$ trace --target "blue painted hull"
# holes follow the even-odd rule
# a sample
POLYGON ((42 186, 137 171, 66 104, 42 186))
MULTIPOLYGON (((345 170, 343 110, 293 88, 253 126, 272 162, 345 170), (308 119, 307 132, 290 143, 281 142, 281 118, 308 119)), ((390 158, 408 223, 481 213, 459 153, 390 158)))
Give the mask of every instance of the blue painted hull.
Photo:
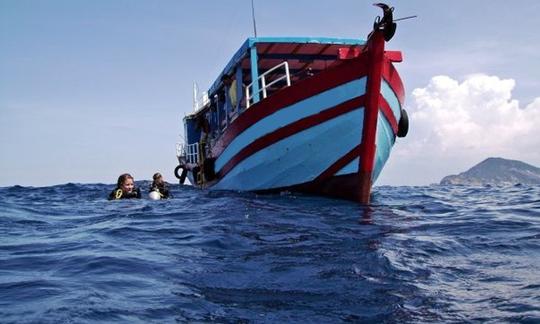
MULTIPOLYGON (((402 119, 403 86, 392 63, 401 60, 400 52, 384 52, 384 42, 382 34, 375 34, 373 42, 378 46, 372 50, 369 44, 352 50, 333 44, 317 48, 321 54, 332 45, 341 53, 334 65, 306 78, 296 80, 267 97, 266 88, 261 89, 263 98, 250 97, 250 84, 243 99, 249 102, 243 109, 240 105, 231 104, 231 91, 244 88, 236 86, 228 89, 222 102, 217 89, 214 95, 215 102, 211 101, 202 111, 185 118, 187 144, 201 147, 195 163, 184 163, 191 166, 188 176, 193 184, 209 189, 265 192, 291 190, 342 198, 368 203, 371 187, 381 173, 395 142, 402 119), (204 127, 205 120, 210 120, 208 127, 204 127)), ((238 66, 245 66, 251 57, 252 69, 256 69, 253 59, 254 52, 263 54, 254 61, 264 66, 263 55, 269 55, 270 51, 296 48, 295 52, 301 52, 300 45, 296 44, 264 44, 259 48, 252 48, 244 61, 235 55, 234 63, 238 66)), ((238 70, 235 78, 244 80, 249 79, 238 70)), ((303 61, 299 59, 296 66, 300 69, 303 61)), ((219 89, 220 83, 215 83, 212 88, 219 89)), ((316 46, 310 43, 304 46, 316 46)))

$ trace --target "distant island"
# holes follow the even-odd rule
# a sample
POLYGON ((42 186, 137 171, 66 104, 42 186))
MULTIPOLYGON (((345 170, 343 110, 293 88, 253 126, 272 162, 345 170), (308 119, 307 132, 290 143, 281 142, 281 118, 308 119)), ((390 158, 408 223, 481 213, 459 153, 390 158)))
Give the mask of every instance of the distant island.
POLYGON ((520 161, 491 157, 481 162, 470 169, 457 175, 450 175, 443 178, 440 182, 441 185, 504 185, 527 184, 540 184, 540 168, 531 165, 520 161))

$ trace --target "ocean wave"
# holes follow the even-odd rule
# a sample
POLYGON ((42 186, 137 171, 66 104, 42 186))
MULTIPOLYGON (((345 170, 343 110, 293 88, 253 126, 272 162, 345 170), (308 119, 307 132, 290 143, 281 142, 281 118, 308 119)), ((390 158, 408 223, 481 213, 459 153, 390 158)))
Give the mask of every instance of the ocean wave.
MULTIPOLYGON (((140 200, 106 201, 113 185, 69 183, 50 187, 27 187, 17 186, 0 188, 0 300, 2 321, 11 322, 229 322, 484 322, 534 322, 540 320, 537 270, 540 266, 540 186, 464 186, 376 187, 371 206, 362 206, 349 202, 292 193, 266 195, 220 191, 201 191, 189 186, 171 186, 173 199, 160 201, 140 200)), ((147 188, 148 182, 137 182, 142 189, 147 188)))

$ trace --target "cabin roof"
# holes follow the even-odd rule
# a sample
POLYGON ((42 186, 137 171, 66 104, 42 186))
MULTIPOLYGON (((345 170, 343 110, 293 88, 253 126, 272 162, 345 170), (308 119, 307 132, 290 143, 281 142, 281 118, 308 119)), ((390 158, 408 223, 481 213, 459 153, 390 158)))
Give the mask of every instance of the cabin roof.
POLYGON ((366 44, 366 40, 356 39, 317 37, 249 37, 237 51, 216 79, 208 91, 210 95, 214 94, 219 88, 221 84, 221 79, 224 74, 229 74, 233 73, 233 68, 240 63, 246 69, 250 67, 249 63, 250 49, 255 45, 257 49, 258 61, 259 69, 265 70, 287 59, 292 69, 299 68, 311 60, 317 59, 322 62, 326 59, 331 60, 335 60, 338 48, 345 46, 362 46, 366 44))

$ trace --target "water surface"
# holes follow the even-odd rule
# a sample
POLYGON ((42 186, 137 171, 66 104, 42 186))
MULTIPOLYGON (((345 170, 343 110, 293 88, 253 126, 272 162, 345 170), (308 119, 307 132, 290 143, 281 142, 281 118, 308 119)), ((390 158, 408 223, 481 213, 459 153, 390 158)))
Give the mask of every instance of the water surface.
MULTIPOLYGON (((113 186, 98 184, 68 184, 41 188, 13 186, 0 189, 0 323, 51 323, 122 322, 130 323, 211 322, 389 322, 511 322, 540 323, 540 187, 519 186, 499 187, 428 186, 424 187, 376 187, 371 207, 363 207, 350 202, 296 194, 262 195, 247 193, 199 191, 189 186, 172 186, 172 199, 162 201, 142 200, 106 201, 106 196, 113 186)), ((139 183, 144 189, 149 183, 139 183)))

